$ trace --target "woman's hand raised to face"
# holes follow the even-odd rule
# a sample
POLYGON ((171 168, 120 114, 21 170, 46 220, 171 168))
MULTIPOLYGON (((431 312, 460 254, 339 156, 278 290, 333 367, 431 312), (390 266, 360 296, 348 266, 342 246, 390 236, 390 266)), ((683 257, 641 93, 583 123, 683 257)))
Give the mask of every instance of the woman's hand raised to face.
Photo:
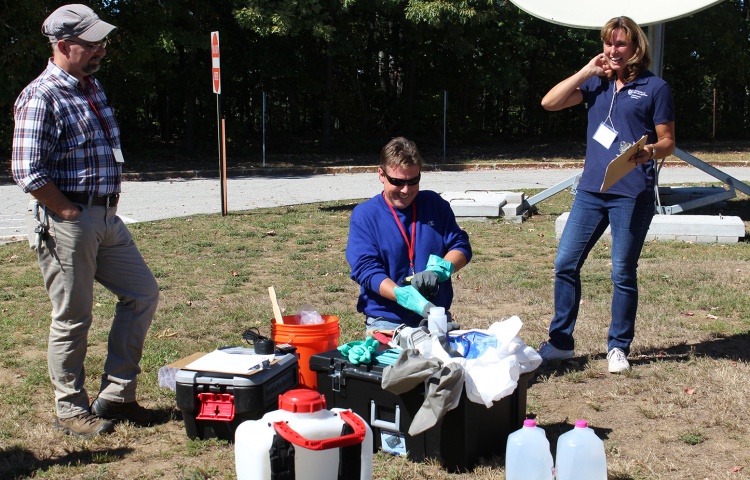
POLYGON ((605 55, 603 54, 599 54, 591 59, 587 66, 590 70, 591 76, 606 76, 611 69, 611 67, 607 60, 605 55))

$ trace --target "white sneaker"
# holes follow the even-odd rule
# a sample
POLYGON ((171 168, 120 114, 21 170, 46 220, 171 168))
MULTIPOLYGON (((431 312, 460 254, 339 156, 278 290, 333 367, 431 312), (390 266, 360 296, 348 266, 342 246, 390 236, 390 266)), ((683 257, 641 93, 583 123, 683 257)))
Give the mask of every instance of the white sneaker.
POLYGON ((557 361, 569 359, 574 356, 574 350, 562 350, 557 348, 549 342, 547 341, 541 343, 538 352, 542 358, 544 364, 551 361, 557 361))
POLYGON ((628 370, 630 367, 627 357, 622 349, 618 348, 614 348, 610 350, 607 356, 608 362, 608 369, 610 373, 619 373, 628 370))

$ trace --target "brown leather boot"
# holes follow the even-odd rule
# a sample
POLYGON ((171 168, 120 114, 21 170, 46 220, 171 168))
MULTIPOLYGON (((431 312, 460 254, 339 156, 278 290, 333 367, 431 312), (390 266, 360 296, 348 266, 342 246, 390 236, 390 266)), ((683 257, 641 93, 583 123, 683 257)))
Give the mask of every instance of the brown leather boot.
POLYGON ((139 405, 136 401, 124 403, 111 401, 98 397, 91 405, 92 412, 97 416, 108 419, 122 421, 128 421, 140 426, 151 426, 157 423, 157 411, 149 410, 139 405))
POLYGON ((114 431, 114 426, 113 422, 103 418, 98 417, 88 412, 85 412, 73 417, 63 418, 56 418, 55 427, 70 435, 78 436, 88 438, 101 434, 110 433, 114 431))

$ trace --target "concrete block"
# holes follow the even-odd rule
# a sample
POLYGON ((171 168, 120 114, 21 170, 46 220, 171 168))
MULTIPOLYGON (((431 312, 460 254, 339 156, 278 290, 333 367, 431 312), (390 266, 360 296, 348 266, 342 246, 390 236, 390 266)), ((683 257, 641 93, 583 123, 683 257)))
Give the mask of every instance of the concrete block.
POLYGON ((447 192, 441 193, 441 197, 450 203, 455 216, 460 217, 470 217, 474 216, 487 217, 497 217, 501 215, 501 208, 507 204, 506 196, 510 192, 490 191, 464 191, 462 192, 447 192))
POLYGON ((738 238, 736 237, 729 237, 717 236, 716 239, 716 243, 721 244, 729 244, 738 243, 738 238))
POLYGON ((524 192, 504 192, 505 194, 506 200, 509 204, 511 203, 522 204, 525 200, 525 196, 524 192))
MULTIPOLYGON (((697 243, 737 243, 739 239, 745 237, 745 228, 744 223, 740 217, 732 216, 684 215, 656 215, 652 221, 647 235, 646 240, 676 240, 697 243)), ((557 218, 555 223, 556 237, 559 241, 570 212, 565 212, 557 218)), ((609 227, 601 238, 611 240, 611 233, 609 227)))
POLYGON ((502 212, 504 216, 508 217, 513 216, 517 216, 522 214, 524 207, 523 203, 509 203, 502 207, 502 212))
POLYGON ((745 229, 744 224, 740 217, 730 216, 688 215, 657 215, 652 222, 649 232, 654 234, 665 233, 672 233, 681 235, 710 236, 744 237, 745 233, 745 229))

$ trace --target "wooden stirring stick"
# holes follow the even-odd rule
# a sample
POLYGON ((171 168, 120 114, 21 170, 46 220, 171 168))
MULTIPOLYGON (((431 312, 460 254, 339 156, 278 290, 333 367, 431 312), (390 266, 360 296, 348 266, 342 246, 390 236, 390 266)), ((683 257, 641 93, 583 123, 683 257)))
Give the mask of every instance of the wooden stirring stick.
POLYGON ((273 308, 274 316, 276 323, 282 324, 284 323, 280 308, 278 303, 274 285, 273 286, 268 287, 269 294, 273 308))

